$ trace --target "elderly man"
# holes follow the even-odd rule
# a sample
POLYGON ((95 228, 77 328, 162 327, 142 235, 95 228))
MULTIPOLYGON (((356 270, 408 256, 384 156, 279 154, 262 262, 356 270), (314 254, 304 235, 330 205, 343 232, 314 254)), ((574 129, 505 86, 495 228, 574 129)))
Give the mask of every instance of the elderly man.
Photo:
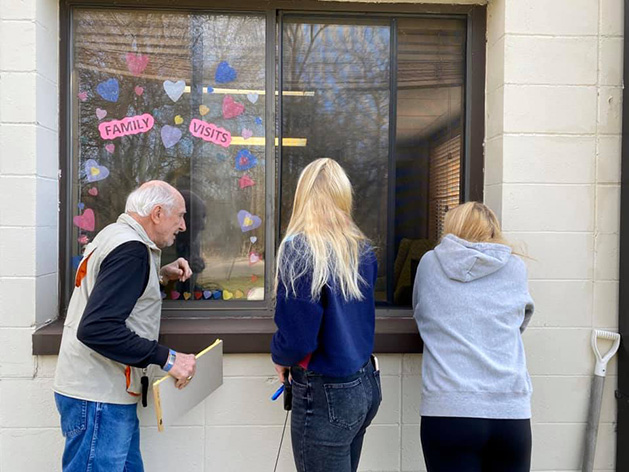
POLYGON ((185 203, 180 193, 165 182, 151 181, 132 192, 127 199, 125 211, 116 222, 103 229, 86 248, 75 278, 75 286, 67 313, 54 383, 55 399, 61 418, 61 428, 66 441, 62 462, 64 472, 86 471, 129 472, 144 471, 139 445, 139 423, 137 415, 137 402, 147 394, 148 385, 147 368, 152 365, 160 366, 175 378, 178 388, 184 388, 195 373, 195 356, 178 353, 158 343, 162 298, 159 284, 172 280, 184 281, 192 275, 188 263, 183 257, 160 269, 161 248, 172 245, 177 234, 185 230, 185 203))

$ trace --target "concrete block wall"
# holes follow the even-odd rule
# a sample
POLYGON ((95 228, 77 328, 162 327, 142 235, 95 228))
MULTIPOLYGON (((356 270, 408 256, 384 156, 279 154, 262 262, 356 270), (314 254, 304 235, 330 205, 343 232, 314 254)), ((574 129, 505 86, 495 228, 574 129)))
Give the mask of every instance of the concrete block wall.
MULTIPOLYGON (((591 327, 617 328, 617 271, 620 159, 620 133, 623 15, 622 0, 491 0, 488 7, 487 70, 486 201, 498 211, 509 237, 527 244, 532 290, 538 310, 525 337, 534 388, 534 471, 578 471, 593 361, 588 342, 591 327)), ((56 316, 57 297, 58 113, 58 2, 54 0, 0 0, 0 344, 0 471, 59 471, 63 443, 51 389, 56 356, 30 356, 32 327, 56 316)), ((147 470, 226 471, 272 471, 285 416, 280 405, 267 400, 277 385, 268 355, 226 355, 224 385, 219 391, 165 433, 157 433, 151 408, 141 411, 143 451, 147 470)), ((381 355, 384 402, 374 425, 368 430, 361 467, 363 471, 393 472, 425 470, 419 444, 420 355, 381 355)), ((596 465, 599 472, 614 470, 615 367, 612 363, 605 391, 596 465)), ((293 471, 289 436, 285 438, 279 471, 293 471)), ((449 0, 443 3, 488 3, 449 0)))
MULTIPOLYGON (((528 0, 524 1, 500 0, 489 2, 486 167, 486 201, 499 212, 506 235, 527 249, 531 290, 537 306, 537 313, 524 337, 533 384, 534 443, 533 470, 579 470, 594 358, 588 342, 592 327, 618 330, 618 268, 623 30, 623 2, 619 0, 528 0)), ((607 379, 595 467, 601 470, 615 470, 615 407, 616 365, 612 362, 607 379)))

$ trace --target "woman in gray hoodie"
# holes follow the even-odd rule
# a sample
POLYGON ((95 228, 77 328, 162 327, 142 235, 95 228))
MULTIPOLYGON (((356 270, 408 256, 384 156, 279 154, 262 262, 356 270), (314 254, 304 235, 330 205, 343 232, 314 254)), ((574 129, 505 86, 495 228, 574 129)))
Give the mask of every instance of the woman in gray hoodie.
POLYGON ((531 439, 530 419, 531 415, 530 398, 532 390, 521 336, 533 312, 533 303, 528 290, 526 267, 502 236, 498 221, 494 213, 482 203, 468 202, 446 213, 443 239, 437 247, 423 256, 417 270, 413 294, 414 315, 424 344, 422 373, 421 442, 428 472, 522 472, 530 470, 531 439))

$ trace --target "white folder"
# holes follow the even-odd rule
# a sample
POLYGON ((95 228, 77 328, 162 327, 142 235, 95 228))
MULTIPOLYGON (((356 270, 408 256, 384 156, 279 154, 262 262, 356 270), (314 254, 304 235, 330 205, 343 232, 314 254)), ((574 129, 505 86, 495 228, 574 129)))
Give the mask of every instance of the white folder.
POLYGON ((153 391, 158 428, 160 432, 164 430, 164 426, 169 425, 200 403, 219 387, 223 384, 223 341, 218 339, 214 343, 196 355, 196 373, 187 386, 180 390, 175 387, 176 380, 171 375, 167 375, 153 383, 153 391))

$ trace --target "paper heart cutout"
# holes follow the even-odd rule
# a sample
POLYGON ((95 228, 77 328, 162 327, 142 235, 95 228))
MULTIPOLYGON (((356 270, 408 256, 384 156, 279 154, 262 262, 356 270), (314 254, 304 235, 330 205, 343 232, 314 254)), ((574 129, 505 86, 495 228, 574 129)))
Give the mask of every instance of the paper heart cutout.
POLYGON ((207 89, 207 93, 210 94, 214 93, 214 88, 210 86, 208 86, 207 89))
POLYGON ((84 164, 83 170, 85 175, 88 182, 95 182, 100 181, 106 179, 109 175, 109 170, 104 166, 100 166, 94 159, 88 159, 84 164))
POLYGON ((241 135, 246 140, 252 137, 254 132, 246 128, 243 128, 241 135))
POLYGON ((194 294, 194 298, 197 300, 201 299, 203 296, 203 292, 197 291, 195 291, 194 294))
POLYGON ((249 176, 245 174, 239 179, 239 183, 240 189, 243 189, 247 187, 254 186, 256 182, 252 180, 249 176))
POLYGON ((88 93, 86 91, 82 91, 78 93, 77 96, 82 102, 84 102, 86 101, 88 97, 88 93))
POLYGON ((210 299, 212 296, 212 291, 208 290, 204 290, 206 291, 203 291, 203 298, 206 300, 210 299))
POLYGON ((204 116, 209 113, 210 109, 205 105, 200 105, 199 108, 199 113, 202 115, 200 116, 204 116))
POLYGON ((82 211, 85 207, 85 204, 83 202, 79 202, 77 205, 78 209, 82 211))
POLYGON ((217 67, 215 75, 215 83, 227 83, 236 80, 237 76, 237 73, 235 69, 229 65, 228 61, 221 61, 217 67))
POLYGON ((181 292, 175 291, 174 290, 170 292, 171 298, 172 300, 176 300, 180 298, 181 294, 179 293, 181 292))
POLYGON ((245 210, 240 210, 237 215, 239 224, 242 232, 246 232, 258 228, 261 224, 261 218, 257 216, 253 215, 245 210))
POLYGON ((239 289, 235 291, 234 296, 237 299, 243 298, 244 297, 244 293, 240 290, 239 289))
POLYGON ((143 94, 144 90, 144 88, 140 86, 135 86, 134 91, 136 95, 141 96, 143 94))
POLYGON ((173 82, 169 80, 163 81, 163 87, 166 93, 173 102, 177 102, 182 95, 185 89, 186 84, 184 80, 180 80, 176 82, 173 82))
POLYGON ((182 115, 176 115, 174 119, 175 124, 177 124, 178 125, 183 123, 184 121, 184 119, 180 116, 182 115))
POLYGON ((167 296, 168 295, 164 292, 160 292, 162 300, 163 298, 164 300, 167 296))
POLYGON ((86 245, 84 244, 88 244, 89 240, 90 239, 86 236, 88 235, 82 235, 78 237, 77 241, 81 244, 86 245))
POLYGON ((225 300, 229 300, 233 298, 233 293, 226 289, 224 289, 223 294, 223 299, 225 300))
POLYGON ((144 70, 147 66, 149 61, 149 56, 140 54, 128 53, 127 52, 126 57, 127 66, 132 75, 137 76, 141 75, 144 70))
POLYGON ((251 252, 249 255, 249 265, 253 265, 257 263, 261 260, 259 254, 254 252, 251 252))
POLYGON ((164 125, 161 130, 161 135, 162 141, 164 145, 167 149, 173 147, 181 139, 182 135, 182 131, 175 127, 168 125, 164 125))
POLYGON ((256 236, 252 236, 251 238, 250 236, 250 241, 253 245, 254 244, 257 242, 257 238, 256 236))
POLYGON ((253 283, 257 282, 258 278, 256 275, 252 275, 251 278, 251 282, 253 283))
POLYGON ((103 109, 99 108, 96 108, 95 113, 98 119, 101 120, 107 116, 107 111, 103 109))
POLYGON ((262 125, 263 123, 262 118, 258 117, 255 118, 255 123, 258 125, 262 125))
POLYGON ((110 143, 106 145, 105 146, 106 151, 110 153, 110 154, 114 154, 113 153, 115 149, 115 145, 111 143, 110 143))
POLYGON ((250 93, 248 94, 247 95, 247 99, 253 104, 254 104, 258 101, 259 97, 260 96, 256 93, 250 93))
POLYGON ((185 300, 189 300, 191 298, 192 294, 189 292, 185 292, 184 291, 183 296, 185 300))
POLYGON ((92 209, 87 208, 82 215, 78 215, 73 217, 73 221, 74 225, 83 230, 91 232, 94 231, 95 225, 95 215, 92 209))
POLYGON ((234 100, 230 95, 226 95, 223 100, 222 109, 224 119, 231 119, 240 115, 244 112, 245 108, 243 104, 236 102, 234 100))
POLYGON ((247 299, 250 300, 264 300, 264 288, 262 287, 257 287, 250 289, 247 294, 247 299))
POLYGON ((97 196, 98 194, 98 189, 95 187, 93 187, 88 190, 88 194, 92 196, 97 196))
POLYGON ((222 295, 222 291, 218 290, 214 291, 213 290, 212 295, 213 299, 220 299, 222 295))
POLYGON ((111 102, 117 102, 119 97, 119 83, 117 79, 112 78, 98 84, 96 89, 98 94, 105 100, 111 102))
POLYGON ((247 149, 242 149, 237 153, 236 158, 235 167, 237 170, 244 171, 252 168, 256 166, 258 162, 256 157, 247 149))

